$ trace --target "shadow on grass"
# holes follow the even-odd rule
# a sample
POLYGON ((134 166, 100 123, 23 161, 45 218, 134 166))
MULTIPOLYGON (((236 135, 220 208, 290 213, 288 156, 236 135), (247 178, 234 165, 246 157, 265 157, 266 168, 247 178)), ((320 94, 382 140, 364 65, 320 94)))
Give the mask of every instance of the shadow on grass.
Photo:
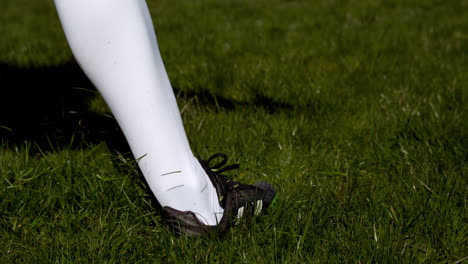
POLYGON ((2 85, 0 104, 0 139, 9 146, 15 146, 27 141, 44 150, 59 148, 65 145, 73 147, 80 147, 84 144, 95 143, 105 140, 113 144, 123 141, 117 125, 113 118, 89 111, 88 103, 97 92, 76 63, 72 63, 51 67, 23 68, 0 63, 0 81, 2 85))
MULTIPOLYGON (((129 148, 116 122, 112 117, 94 112, 89 109, 89 101, 96 96, 97 91, 76 63, 72 62, 57 66, 24 68, 6 64, 0 62, 0 81, 3 85, 0 100, 0 139, 9 146, 15 146, 26 141, 30 142, 44 150, 59 148, 65 145, 73 147, 81 147, 86 144, 106 141, 110 149, 123 153, 129 152, 129 148)), ((238 106, 253 105, 264 108, 269 112, 273 112, 291 109, 294 108, 288 104, 275 102, 261 95, 255 95, 253 102, 237 102, 205 92, 181 92, 175 87, 175 93, 184 98, 197 98, 198 103, 217 109, 228 111, 233 110, 238 106)))
MULTIPOLYGON (((72 63, 51 67, 23 68, 0 63, 0 81, 3 85, 0 100, 0 147, 13 148, 23 146, 28 141, 30 154, 37 155, 41 152, 58 150, 64 147, 71 148, 82 148, 94 143, 106 142, 107 146, 116 154, 114 158, 116 167, 129 175, 136 171, 147 189, 150 189, 142 173, 134 161, 130 153, 130 149, 116 121, 110 116, 90 111, 89 102, 97 95, 97 91, 76 63, 72 63), (125 163, 120 159, 128 159, 125 163)), ((152 205, 157 208, 161 207, 154 195, 150 195, 152 205)))
POLYGON ((241 106, 253 106, 263 108, 266 112, 270 113, 274 113, 283 111, 294 110, 295 107, 288 103, 274 101, 264 95, 259 93, 255 93, 252 97, 253 99, 250 101, 236 101, 222 97, 214 95, 206 91, 199 91, 195 92, 187 91, 180 92, 178 87, 173 87, 175 92, 177 93, 177 96, 186 99, 197 98, 197 101, 199 104, 206 105, 215 109, 221 109, 224 111, 228 111, 235 110, 236 107, 241 106))

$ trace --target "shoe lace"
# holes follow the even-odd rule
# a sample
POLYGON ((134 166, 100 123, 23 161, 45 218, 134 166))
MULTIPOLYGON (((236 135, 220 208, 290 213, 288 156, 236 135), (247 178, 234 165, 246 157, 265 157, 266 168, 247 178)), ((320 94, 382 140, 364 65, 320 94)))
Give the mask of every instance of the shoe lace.
POLYGON ((245 185, 232 180, 227 176, 221 174, 227 171, 237 169, 239 168, 239 164, 233 164, 226 166, 227 160, 227 155, 222 153, 217 153, 213 155, 208 159, 206 160, 199 159, 202 166, 207 172, 209 176, 216 184, 220 189, 218 194, 221 202, 224 199, 227 190, 232 190, 241 186, 245 185), (218 163, 212 164, 216 159, 222 159, 218 163))
POLYGON ((223 177, 227 177, 225 176, 220 174, 230 170, 238 169, 239 168, 239 164, 234 164, 223 167, 227 162, 227 155, 222 153, 217 153, 213 155, 206 161, 203 161, 210 170, 214 172, 218 175, 223 177), (222 160, 216 164, 210 166, 210 163, 217 158, 222 158, 222 160))

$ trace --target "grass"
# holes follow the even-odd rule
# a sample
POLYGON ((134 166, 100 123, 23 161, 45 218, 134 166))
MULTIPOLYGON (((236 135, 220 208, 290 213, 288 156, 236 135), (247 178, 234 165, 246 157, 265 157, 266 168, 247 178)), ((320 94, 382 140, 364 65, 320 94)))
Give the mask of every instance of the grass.
MULTIPOLYGON (((76 102, 64 101, 61 114, 43 135, 18 131, 9 118, 13 113, 0 112, 0 130, 3 142, 0 157, 0 263, 96 262, 167 263, 207 262, 224 263, 460 263, 468 261, 467 162, 467 143, 468 22, 463 12, 468 6, 468 1, 365 0, 273 1, 208 0, 198 1, 179 0, 150 2, 162 54, 175 90, 194 153, 203 157, 222 151, 242 167, 233 177, 243 181, 269 180, 279 188, 279 202, 268 215, 233 229, 225 238, 193 239, 175 237, 164 228, 157 206, 132 161, 115 155, 103 141, 110 129, 102 129, 103 136, 80 126, 73 126, 71 132, 63 130, 63 122, 72 122, 77 112, 102 116, 107 112, 98 95, 87 96, 77 109, 76 102)), ((19 88, 30 92, 40 87, 46 94, 49 82, 56 86, 55 77, 39 78, 44 74, 66 71, 74 64, 51 1, 8 0, 3 2, 0 32, 0 74, 6 89, 17 89, 6 72, 26 76, 33 71, 40 82, 32 81, 19 88)), ((76 88, 74 81, 64 78, 59 86, 64 89, 76 88)), ((17 96, 18 109, 28 106, 17 96)), ((79 88, 93 89, 89 83, 81 82, 79 88)))

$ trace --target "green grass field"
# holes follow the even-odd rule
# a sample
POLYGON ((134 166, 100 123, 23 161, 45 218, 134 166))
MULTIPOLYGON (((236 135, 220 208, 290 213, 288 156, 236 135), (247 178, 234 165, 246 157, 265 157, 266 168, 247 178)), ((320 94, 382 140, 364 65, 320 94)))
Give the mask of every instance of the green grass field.
POLYGON ((231 177, 244 182, 268 180, 278 187, 279 200, 267 215, 234 228, 223 238, 192 239, 174 237, 162 223, 158 207, 133 162, 112 152, 114 145, 105 141, 116 128, 102 100, 78 69, 65 40, 52 1, 2 0, 0 21, 0 80, 2 88, 0 120, 0 263, 385 263, 468 263, 468 138, 467 134, 468 32, 468 1, 412 0, 319 0, 315 1, 283 0, 191 0, 149 1, 162 55, 177 96, 188 136, 195 154, 206 158, 215 152, 223 152, 242 167, 231 177), (91 120, 109 120, 106 125, 91 120))

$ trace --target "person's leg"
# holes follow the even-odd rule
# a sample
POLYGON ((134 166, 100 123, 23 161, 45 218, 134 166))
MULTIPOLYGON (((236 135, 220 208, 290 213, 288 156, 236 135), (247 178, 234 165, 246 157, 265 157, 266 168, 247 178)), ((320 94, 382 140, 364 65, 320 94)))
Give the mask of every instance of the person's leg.
POLYGON ((102 94, 124 133, 134 155, 153 193, 162 206, 167 206, 182 211, 191 211, 197 214, 199 219, 208 225, 216 225, 222 215, 223 211, 219 204, 217 194, 208 176, 193 155, 188 143, 174 95, 158 49, 157 42, 149 12, 145 0, 55 0, 56 7, 69 44, 78 62, 88 77, 102 94))

